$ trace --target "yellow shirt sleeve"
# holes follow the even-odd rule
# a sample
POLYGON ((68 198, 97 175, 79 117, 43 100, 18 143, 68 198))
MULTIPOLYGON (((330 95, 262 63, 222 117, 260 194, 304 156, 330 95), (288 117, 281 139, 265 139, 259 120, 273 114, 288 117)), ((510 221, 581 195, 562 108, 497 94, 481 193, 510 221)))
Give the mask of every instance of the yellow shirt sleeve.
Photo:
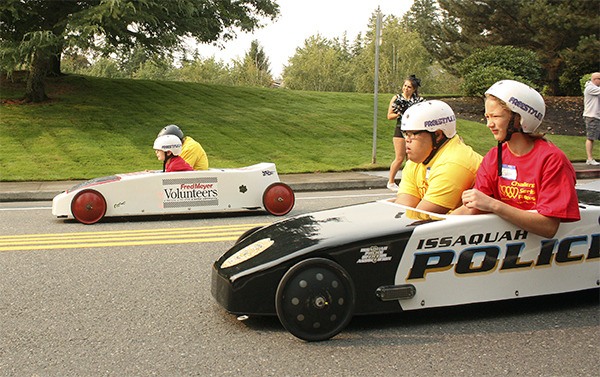
POLYGON ((200 144, 190 137, 186 136, 184 140, 181 155, 182 158, 196 170, 207 170, 209 166, 208 162, 208 158, 206 153, 200 144))

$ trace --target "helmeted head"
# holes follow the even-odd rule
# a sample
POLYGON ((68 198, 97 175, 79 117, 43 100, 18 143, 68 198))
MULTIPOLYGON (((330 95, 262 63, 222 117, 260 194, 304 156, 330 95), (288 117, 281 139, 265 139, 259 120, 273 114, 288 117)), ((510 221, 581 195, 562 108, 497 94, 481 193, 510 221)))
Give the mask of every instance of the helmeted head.
POLYGON ((177 136, 180 140, 184 140, 184 134, 182 130, 176 125, 174 124, 170 124, 172 125, 168 125, 161 130, 158 134, 157 137, 159 137, 165 135, 173 135, 177 136))
POLYGON ((546 110, 545 103, 540 93, 526 84, 512 80, 501 80, 494 84, 485 92, 486 96, 490 95, 499 99, 505 103, 508 109, 520 116, 520 126, 522 133, 533 133, 540 125, 543 119, 546 110))
POLYGON ((434 132, 437 130, 441 130, 447 138, 452 138, 456 133, 456 117, 450 106, 444 102, 439 100, 430 100, 415 104, 408 108, 402 117, 401 128, 402 131, 421 131, 434 132))
POLYGON ((449 105, 437 99, 418 103, 408 108, 402 117, 401 128, 406 140, 406 152, 409 160, 416 163, 428 164, 446 141, 456 135, 456 117, 449 105))
POLYGON ((180 155, 182 150, 182 142, 178 136, 174 135, 166 134, 168 135, 164 135, 158 136, 154 142, 153 148, 156 150, 160 150, 166 152, 170 152, 176 156, 180 155))

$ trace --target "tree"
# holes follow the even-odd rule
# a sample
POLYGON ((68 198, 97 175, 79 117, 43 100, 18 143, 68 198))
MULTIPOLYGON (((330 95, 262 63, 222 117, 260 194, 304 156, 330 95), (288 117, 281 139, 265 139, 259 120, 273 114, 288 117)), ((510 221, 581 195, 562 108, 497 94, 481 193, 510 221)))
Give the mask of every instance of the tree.
POLYGON ((182 67, 174 72, 176 80, 182 81, 219 84, 228 85, 232 85, 232 81, 230 77, 230 72, 227 66, 220 60, 218 61, 213 57, 206 59, 201 59, 200 57, 196 57, 193 61, 183 63, 182 67))
MULTIPOLYGON (((381 27, 381 43, 379 51, 379 91, 387 93, 394 93, 399 91, 406 77, 414 73, 423 83, 427 83, 430 74, 429 69, 431 65, 431 56, 423 46, 421 38, 416 32, 408 30, 404 22, 391 14, 384 17, 381 27)), ((376 16, 375 13, 371 18, 365 40, 365 48, 361 52, 356 63, 356 67, 360 67, 360 72, 356 72, 355 77, 357 90, 365 92, 372 92, 374 88, 374 72, 376 16)))
POLYGON ((3 0, 0 4, 0 18, 2 25, 0 32, 0 69, 9 72, 22 64, 29 68, 29 74, 26 97, 30 101, 42 101, 47 97, 43 83, 52 61, 60 60, 60 55, 65 47, 76 46, 84 50, 90 49, 99 50, 105 54, 126 52, 141 45, 150 55, 168 56, 176 50, 183 48, 184 37, 192 37, 198 42, 214 42, 220 39, 227 40, 235 37, 235 30, 251 31, 260 26, 260 17, 273 19, 279 12, 279 6, 272 0, 174 0, 170 1, 154 0, 82 0, 78 1, 64 0, 3 0))
POLYGON ((405 78, 413 74, 420 78, 424 84, 428 82, 429 76, 428 68, 431 64, 431 56, 424 47, 421 39, 418 33, 408 30, 401 22, 401 20, 394 16, 389 16, 384 19, 382 34, 382 43, 380 49, 380 70, 379 74, 381 91, 387 93, 394 93, 398 91, 404 82, 405 78))
MULTIPOLYGON (((577 80, 560 86, 560 78, 566 69, 566 56, 591 38, 597 41, 600 21, 597 1, 581 0, 469 0, 414 0, 413 6, 406 16, 406 20, 423 38, 427 49, 442 66, 452 72, 457 72, 456 64, 466 58, 476 49, 492 45, 503 46, 513 46, 533 51, 537 54, 544 69, 544 81, 550 94, 559 94, 578 84, 577 80)), ((577 65, 578 56, 570 55, 570 63, 577 65)), ((598 53, 592 59, 595 66, 599 64, 598 53)), ((580 77, 583 72, 570 74, 573 77, 580 77)))
POLYGON ((110 78, 126 78, 125 74, 120 70, 118 65, 116 61, 112 59, 105 57, 101 57, 92 65, 82 73, 92 76, 110 78))
POLYGON ((295 53, 290 59, 288 65, 284 67, 283 75, 285 86, 291 89, 321 91, 353 91, 349 55, 339 40, 329 40, 318 34, 305 39, 303 46, 297 48, 295 53))
POLYGON ((166 80, 170 79, 173 75, 173 65, 171 60, 164 58, 157 57, 154 59, 146 60, 140 64, 133 74, 132 77, 136 79, 157 80, 166 80))
POLYGON ((586 74, 589 76, 592 72, 596 72, 600 70, 600 65, 598 61, 600 54, 600 40, 594 36, 592 37, 582 37, 577 47, 578 48, 566 50, 562 55, 565 62, 565 68, 559 79, 559 85, 566 95, 581 95, 583 90, 580 86, 572 85, 572 83, 580 81, 581 75, 586 74))
POLYGON ((272 79, 270 71, 270 63, 263 49, 260 45, 257 40, 253 40, 249 50, 241 61, 235 60, 231 75, 232 73, 234 83, 239 85, 254 86, 270 86, 272 79))

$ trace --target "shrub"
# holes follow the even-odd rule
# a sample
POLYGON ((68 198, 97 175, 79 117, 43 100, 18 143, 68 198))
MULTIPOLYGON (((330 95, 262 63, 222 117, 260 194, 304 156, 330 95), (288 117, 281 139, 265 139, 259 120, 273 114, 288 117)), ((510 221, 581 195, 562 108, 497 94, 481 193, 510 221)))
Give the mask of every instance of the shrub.
POLYGON ((481 67, 476 69, 464 76, 464 80, 461 88, 467 96, 483 96, 486 90, 497 81, 508 79, 519 81, 531 86, 535 88, 535 85, 526 79, 515 74, 511 71, 499 67, 491 66, 486 67, 481 67))
POLYGON ((584 91, 586 82, 591 80, 591 73, 590 73, 588 74, 587 74, 582 77, 581 78, 579 84, 580 82, 581 94, 584 91))
POLYGON ((511 46, 492 46, 486 48, 477 50, 471 55, 460 63, 457 67, 464 80, 462 87, 466 95, 481 95, 495 82, 504 79, 512 79, 520 81, 534 87, 541 77, 541 66, 535 53, 533 52, 511 46))

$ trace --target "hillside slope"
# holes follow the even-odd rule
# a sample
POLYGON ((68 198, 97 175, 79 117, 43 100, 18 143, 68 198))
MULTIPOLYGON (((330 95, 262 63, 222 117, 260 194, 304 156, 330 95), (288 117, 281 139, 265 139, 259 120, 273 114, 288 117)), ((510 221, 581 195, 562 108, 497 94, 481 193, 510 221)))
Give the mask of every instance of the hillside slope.
MULTIPOLYGON (((85 179, 117 173, 163 168, 152 151, 153 141, 160 129, 169 124, 177 124, 189 135, 201 143, 208 154, 211 167, 240 167, 263 161, 275 162, 280 173, 292 173, 382 169, 387 169, 393 157, 392 136, 395 122, 385 119, 391 94, 380 94, 378 99, 376 151, 376 163, 372 164, 373 148, 373 94, 308 92, 279 89, 234 87, 177 82, 134 80, 118 80, 80 76, 65 76, 47 80, 47 92, 52 100, 41 104, 22 104, 17 100, 25 90, 24 78, 16 76, 14 82, 3 80, 0 84, 1 91, 0 144, 7 153, 0 154, 0 181, 85 179)), ((460 136, 478 152, 484 155, 494 143, 485 126, 460 119, 458 125, 460 136)), ((558 136, 555 142, 574 160, 586 158, 580 139, 558 136)), ((453 105, 459 118, 464 117, 462 108, 453 105)), ((472 111, 479 111, 476 106, 471 105, 472 111)))

